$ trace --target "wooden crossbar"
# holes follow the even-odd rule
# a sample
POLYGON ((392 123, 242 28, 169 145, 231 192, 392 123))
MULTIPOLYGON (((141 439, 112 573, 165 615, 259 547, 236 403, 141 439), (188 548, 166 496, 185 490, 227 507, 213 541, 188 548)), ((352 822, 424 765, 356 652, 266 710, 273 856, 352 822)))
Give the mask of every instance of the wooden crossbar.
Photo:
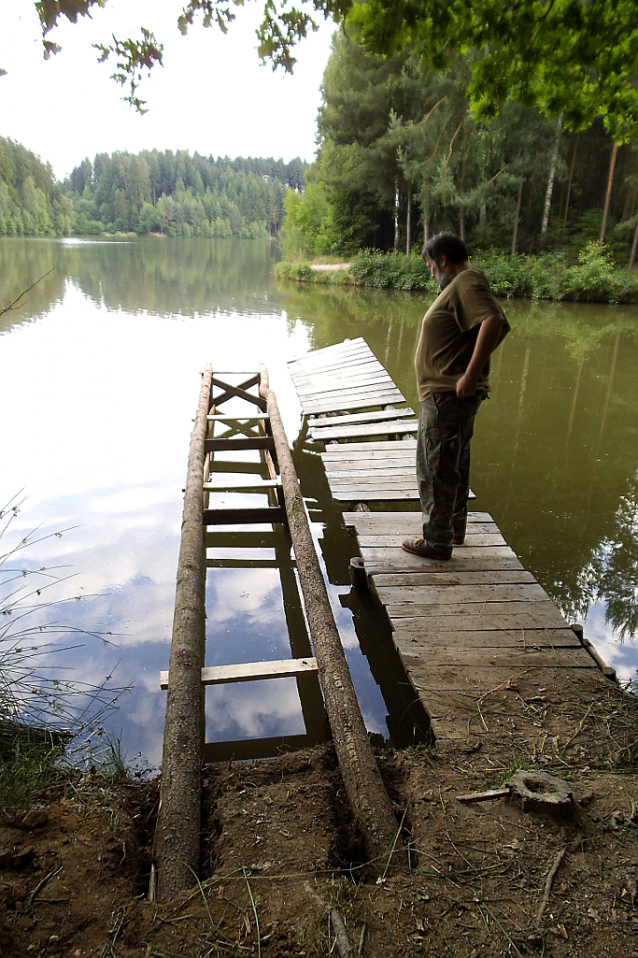
POLYGON ((281 487, 281 482, 277 480, 264 480, 260 483, 254 483, 242 484, 230 481, 222 484, 215 484, 210 482, 204 483, 203 488, 205 492, 216 493, 223 492, 246 493, 266 493, 270 490, 281 487))
POLYGON ((241 415, 219 414, 207 415, 207 421, 214 421, 225 422, 229 421, 248 422, 256 422, 270 419, 267 413, 261 413, 263 414, 253 416, 241 415))
MULTIPOLYGON (((294 677, 298 675, 316 672, 318 671, 316 659, 312 658, 291 659, 202 668, 201 673, 201 681, 203 686, 261 680, 272 678, 294 677)), ((169 679, 169 671, 161 671, 160 676, 160 687, 164 690, 168 689, 169 679)))
POLYGON ((211 385, 226 390, 216 397, 212 397, 211 405, 218 407, 233 397, 239 397, 258 406, 262 411, 266 412, 266 402, 261 397, 250 394, 247 390, 252 387, 259 384, 259 373, 237 386, 233 386, 230 384, 213 376, 211 385))
POLYGON ((205 452, 224 451, 257 450, 265 449, 274 452, 274 442, 271 436, 253 436, 255 437, 232 438, 227 439, 221 438, 205 440, 205 452))
POLYGON ((216 509, 204 510, 203 521, 204 526, 228 524, 273 523, 279 523, 286 524, 287 520, 285 508, 279 507, 265 507, 263 508, 246 508, 216 509))

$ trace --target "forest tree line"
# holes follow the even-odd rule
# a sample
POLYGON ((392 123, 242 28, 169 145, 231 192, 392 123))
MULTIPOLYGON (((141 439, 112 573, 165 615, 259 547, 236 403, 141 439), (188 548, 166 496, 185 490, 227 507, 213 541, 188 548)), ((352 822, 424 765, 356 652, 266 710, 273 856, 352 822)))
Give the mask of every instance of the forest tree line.
POLYGON ((298 158, 286 164, 282 160, 253 158, 213 158, 182 151, 144 151, 136 155, 128 153, 97 154, 93 161, 86 159, 61 183, 55 180, 51 167, 18 143, 0 137, 0 235, 93 235, 134 232, 140 234, 155 232, 171 236, 254 237, 277 234, 283 222, 285 196, 288 189, 296 191, 302 187, 307 164, 298 158))
POLYGON ((469 109, 467 89, 471 78, 471 54, 458 58, 444 71, 436 71, 408 49, 387 58, 370 54, 341 31, 333 38, 333 48, 324 75, 318 125, 320 147, 317 162, 308 169, 304 192, 288 191, 283 243, 288 257, 345 256, 366 248, 409 251, 435 232, 451 228, 475 247, 530 253, 560 249, 578 251, 594 238, 609 243, 617 260, 628 262, 638 219, 638 153, 634 146, 616 146, 599 119, 581 133, 567 134, 560 117, 552 122, 535 109, 506 101, 495 118, 477 120, 469 109))

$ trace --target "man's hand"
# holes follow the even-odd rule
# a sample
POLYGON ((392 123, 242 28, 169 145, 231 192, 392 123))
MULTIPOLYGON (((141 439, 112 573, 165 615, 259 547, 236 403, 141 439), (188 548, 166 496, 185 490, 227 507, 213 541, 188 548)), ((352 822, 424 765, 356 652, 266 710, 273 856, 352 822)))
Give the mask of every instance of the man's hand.
POLYGON ((476 393, 478 380, 488 360, 490 355, 503 338, 505 325, 503 315, 494 314, 483 320, 480 326, 473 354, 465 372, 457 382, 456 393, 459 398, 469 398, 476 393))
POLYGON ((477 379, 467 371, 458 381, 456 385, 456 393, 459 398, 468 398, 474 395, 477 390, 477 379))

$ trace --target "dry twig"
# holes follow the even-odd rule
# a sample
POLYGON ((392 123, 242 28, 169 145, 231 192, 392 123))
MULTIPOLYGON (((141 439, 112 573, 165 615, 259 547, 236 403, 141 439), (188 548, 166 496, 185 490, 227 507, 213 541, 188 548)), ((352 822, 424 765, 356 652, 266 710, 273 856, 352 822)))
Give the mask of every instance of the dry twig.
POLYGON ((537 916, 537 923, 540 925, 548 904, 554 878, 566 853, 566 848, 562 848, 558 854, 548 874, 542 899, 537 916))

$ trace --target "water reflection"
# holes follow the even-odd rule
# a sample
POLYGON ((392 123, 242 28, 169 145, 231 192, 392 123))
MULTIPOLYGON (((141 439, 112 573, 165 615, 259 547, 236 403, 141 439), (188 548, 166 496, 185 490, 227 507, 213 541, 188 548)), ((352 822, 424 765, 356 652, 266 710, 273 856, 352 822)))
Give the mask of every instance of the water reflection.
MULTIPOLYGON (((67 563, 79 574, 72 588, 88 598, 59 606, 55 615, 94 632, 110 631, 117 649, 93 639, 66 661, 77 677, 98 681, 112 673, 115 684, 134 686, 111 725, 130 754, 142 750, 152 764, 159 762, 165 697, 159 690, 159 671, 167 667, 188 442, 203 363, 210 358, 216 370, 253 369, 267 362, 310 511, 319 552, 331 583, 330 596, 369 730, 405 742, 420 724, 383 641, 388 624, 351 593, 346 565, 355 545, 342 528, 315 450, 299 436, 300 410, 285 361, 347 337, 364 336, 413 406, 417 402, 412 358, 426 301, 421 295, 274 285, 269 272, 276 251, 265 241, 148 241, 67 244, 56 241, 0 241, 0 309, 53 265, 57 270, 30 291, 26 302, 0 319, 0 398, 4 498, 25 486, 31 496, 16 528, 17 535, 44 519, 49 530, 79 524, 75 532, 42 545, 27 559, 34 564, 67 563)), ((638 311, 634 308, 515 302, 506 307, 515 330, 494 359, 492 397, 480 414, 474 448, 473 485, 479 497, 475 507, 491 512, 510 543, 571 620, 585 620, 587 635, 624 678, 637 673, 638 448, 637 393, 638 311)), ((281 549, 270 541, 246 544, 239 568, 224 547, 217 550, 219 568, 209 569, 207 665, 289 657, 291 639, 303 642, 302 613, 291 566, 282 584, 281 549)), ((304 717, 295 681, 287 680, 207 690, 208 740, 302 734, 304 717)))

